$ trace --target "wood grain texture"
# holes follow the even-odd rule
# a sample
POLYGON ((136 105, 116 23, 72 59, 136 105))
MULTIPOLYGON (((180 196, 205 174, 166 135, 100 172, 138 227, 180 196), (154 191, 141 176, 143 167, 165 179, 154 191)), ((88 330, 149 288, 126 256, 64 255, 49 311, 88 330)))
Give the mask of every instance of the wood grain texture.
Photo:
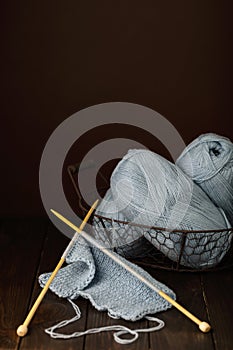
MULTIPOLYGON (((40 290, 37 280, 39 274, 48 271, 52 272, 69 240, 51 225, 48 229, 47 220, 21 220, 3 220, 0 227, 0 350, 22 350, 26 349, 35 350, 45 349, 54 350, 72 349, 89 350, 118 350, 122 349, 133 350, 174 350, 178 349, 205 350, 231 350, 233 342, 232 324, 233 320, 233 308, 232 297, 233 293, 232 270, 227 270, 209 273, 181 273, 158 270, 147 268, 148 272, 155 278, 164 283, 175 291, 179 302, 197 317, 211 323, 212 331, 208 334, 204 334, 199 331, 197 326, 177 310, 173 309, 154 315, 165 321, 166 325, 161 331, 151 333, 140 334, 138 340, 130 345, 125 346, 116 343, 113 338, 113 332, 109 332, 91 335, 70 340, 51 339, 44 331, 44 329, 62 320, 72 318, 75 313, 69 303, 50 292, 48 292, 30 324, 28 336, 20 340, 16 335, 16 328, 23 321, 40 290)), ((86 300, 81 298, 76 301, 82 312, 82 319, 60 331, 68 333, 106 325, 120 324, 132 328, 142 328, 153 326, 153 322, 143 320, 136 322, 128 322, 109 318, 106 312, 99 312, 86 300)))
POLYGON ((213 337, 216 350, 228 350, 233 348, 233 303, 232 299, 233 295, 233 269, 229 270, 225 270, 212 273, 204 274, 201 276, 204 292, 204 296, 206 300, 208 312, 213 329, 213 337))
MULTIPOLYGON (((22 339, 21 345, 20 349, 34 349, 38 350, 46 349, 53 350, 68 349, 82 349, 83 347, 84 337, 68 340, 53 339, 43 331, 44 329, 57 323, 65 319, 71 319, 74 315, 74 311, 67 300, 58 297, 54 294, 48 291, 36 313, 30 327, 28 336, 22 339)), ((50 225, 43 250, 41 254, 41 259, 37 274, 37 278, 42 273, 52 271, 56 265, 61 255, 69 242, 69 240, 60 233, 54 226, 50 225)), ((64 333, 72 333, 72 332, 85 329, 87 301, 81 299, 77 301, 82 313, 82 318, 75 323, 60 330, 64 333)), ((31 305, 33 304, 41 289, 36 279, 31 301, 31 305)))
MULTIPOLYGON (((199 331, 198 326, 191 321, 176 309, 173 308, 168 311, 159 314, 158 317, 165 321, 166 325, 162 332, 155 332, 150 334, 151 349, 170 349, 174 350, 178 349, 201 350, 207 350, 213 348, 211 333, 205 334, 199 331)), ((200 279, 200 275, 195 273, 183 273, 164 271, 158 271, 150 269, 149 271, 153 277, 167 285, 175 291, 179 303, 201 320, 205 320, 208 321, 208 316, 205 307, 200 279)))
POLYGON ((20 341, 16 334, 16 328, 21 324, 27 313, 31 293, 33 286, 45 234, 45 229, 46 225, 44 221, 39 220, 5 220, 1 222, 0 235, 0 257, 1 255, 0 266, 1 271, 0 278, 0 349, 4 350, 9 349, 17 349, 20 341))

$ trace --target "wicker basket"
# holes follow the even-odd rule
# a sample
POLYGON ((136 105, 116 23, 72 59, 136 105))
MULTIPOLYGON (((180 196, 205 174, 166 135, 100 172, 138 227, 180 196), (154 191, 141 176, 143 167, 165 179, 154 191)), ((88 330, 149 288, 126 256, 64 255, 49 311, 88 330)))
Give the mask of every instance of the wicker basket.
MULTIPOLYGON (((152 227, 114 219, 94 214, 92 218, 95 222, 95 226, 98 227, 108 235, 112 229, 117 230, 119 234, 123 233, 130 228, 131 235, 135 234, 137 237, 139 229, 142 233, 142 236, 125 245, 115 248, 116 252, 133 262, 139 265, 162 269, 178 271, 190 271, 194 272, 205 271, 212 271, 227 268, 233 266, 233 244, 228 242, 227 241, 228 239, 226 233, 233 234, 233 228, 218 230, 208 230, 202 231, 192 230, 176 230, 175 234, 179 233, 181 242, 179 252, 175 261, 168 258, 160 251, 162 249, 156 249, 154 245, 145 238, 143 234, 151 234, 150 238, 153 243, 153 239, 157 239, 157 246, 158 242, 157 236, 160 235, 159 243, 163 249, 169 249, 167 241, 169 236, 170 243, 173 240, 174 232, 166 228, 158 227, 152 227), (216 246, 219 239, 226 239, 226 241, 222 249, 219 254, 224 254, 224 256, 220 263, 212 267, 195 268, 187 267, 182 265, 182 259, 185 254, 185 249, 187 249, 187 242, 191 242, 190 237, 200 233, 207 234, 208 232, 208 239, 210 239, 212 247, 216 246)), ((68 166, 68 172, 78 199, 79 205, 79 215, 84 217, 89 209, 89 207, 83 199, 80 193, 77 178, 79 164, 68 166)), ((104 174, 99 174, 103 180, 103 186, 98 190, 102 197, 103 197, 109 186, 109 181, 105 178, 104 174)), ((209 242, 206 246, 202 245, 202 251, 208 254, 209 242)))

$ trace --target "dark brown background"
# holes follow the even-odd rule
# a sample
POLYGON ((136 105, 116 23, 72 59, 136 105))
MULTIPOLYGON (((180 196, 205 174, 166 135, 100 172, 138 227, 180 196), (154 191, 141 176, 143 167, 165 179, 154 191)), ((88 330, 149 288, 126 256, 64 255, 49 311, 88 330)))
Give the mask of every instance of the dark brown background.
MULTIPOLYGON (((40 198, 38 182, 38 172, 40 159, 43 148, 52 131, 65 119, 79 110, 95 104, 113 101, 121 101, 137 103, 153 108, 173 123, 187 143, 199 134, 210 131, 225 135, 232 138, 232 117, 233 107, 232 90, 232 6, 231 1, 208 0, 204 1, 136 1, 36 1, 1 1, 1 88, 2 107, 1 111, 2 129, 1 166, 1 216, 32 216, 45 214, 40 198)), ((107 131, 98 130, 91 135, 98 141, 107 131)), ((84 151, 88 148, 88 138, 78 147, 84 151)))

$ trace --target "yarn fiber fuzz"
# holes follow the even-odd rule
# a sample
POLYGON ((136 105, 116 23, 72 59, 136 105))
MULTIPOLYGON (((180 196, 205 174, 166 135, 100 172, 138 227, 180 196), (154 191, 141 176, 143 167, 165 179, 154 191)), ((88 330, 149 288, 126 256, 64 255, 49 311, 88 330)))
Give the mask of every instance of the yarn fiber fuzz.
MULTIPOLYGON (((172 260, 178 261, 182 242, 182 234, 175 230, 212 230, 229 228, 230 225, 223 211, 214 204, 206 193, 188 176, 178 167, 157 154, 146 150, 130 150, 117 165, 111 177, 111 186, 104 200, 97 209, 97 214, 112 218, 121 216, 134 223, 139 224, 166 228, 174 230, 173 232, 166 231, 162 233, 158 231, 138 229, 138 237, 145 237, 159 250, 172 260)), ((214 266, 220 262, 229 248, 232 236, 227 232, 217 234, 200 232, 188 234, 186 240, 181 261, 184 266, 199 268, 214 266)), ((132 237, 127 232, 125 243, 123 239, 121 245, 127 244, 132 237)))
POLYGON ((211 133, 207 133, 200 136, 190 143, 181 154, 175 164, 180 167, 186 174, 192 178, 194 182, 198 184, 214 203, 219 207, 223 209, 232 227, 233 225, 233 143, 228 138, 211 133))

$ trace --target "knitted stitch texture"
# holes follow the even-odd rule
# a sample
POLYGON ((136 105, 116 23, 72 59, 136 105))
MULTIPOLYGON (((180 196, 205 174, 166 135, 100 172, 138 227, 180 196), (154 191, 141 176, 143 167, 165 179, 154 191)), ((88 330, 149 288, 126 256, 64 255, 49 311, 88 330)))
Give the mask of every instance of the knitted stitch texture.
MULTIPOLYGON (((82 237, 80 236, 67 257, 66 261, 68 265, 60 270, 49 288, 60 297, 72 299, 75 299, 81 296, 90 300, 93 306, 98 310, 107 310, 110 316, 133 321, 140 319, 147 315, 166 310, 172 306, 169 303, 122 267, 105 254, 100 250, 94 247, 90 247, 82 237)), ((122 257, 119 258, 133 268, 157 287, 162 290, 175 300, 175 295, 173 291, 153 278, 141 268, 129 262, 122 257)), ((39 277, 39 284, 43 287, 51 274, 46 272, 39 277)))

